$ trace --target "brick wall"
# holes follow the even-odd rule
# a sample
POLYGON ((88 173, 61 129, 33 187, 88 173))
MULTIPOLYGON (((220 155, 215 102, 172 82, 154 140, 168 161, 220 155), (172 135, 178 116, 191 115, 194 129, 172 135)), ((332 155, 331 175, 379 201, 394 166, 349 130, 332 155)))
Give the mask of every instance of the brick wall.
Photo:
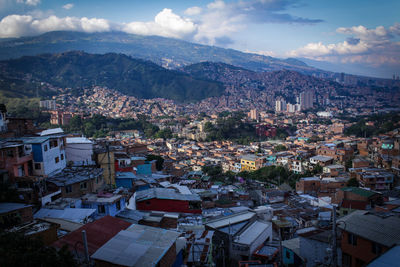
POLYGON ((168 267, 172 266, 175 261, 176 257, 176 244, 174 243, 164 255, 160 261, 159 260, 158 266, 161 267, 168 267))
MULTIPOLYGON (((357 241, 357 245, 349 244, 349 233, 343 230, 342 235, 341 247, 343 255, 344 253, 351 256, 351 267, 359 267, 360 260, 366 264, 370 262, 379 255, 377 255, 372 252, 372 248, 373 242, 358 236, 356 237, 357 241)), ((386 247, 382 246, 382 254, 389 249, 386 247)), ((345 256, 343 259, 343 266, 345 266, 344 261, 345 256)))

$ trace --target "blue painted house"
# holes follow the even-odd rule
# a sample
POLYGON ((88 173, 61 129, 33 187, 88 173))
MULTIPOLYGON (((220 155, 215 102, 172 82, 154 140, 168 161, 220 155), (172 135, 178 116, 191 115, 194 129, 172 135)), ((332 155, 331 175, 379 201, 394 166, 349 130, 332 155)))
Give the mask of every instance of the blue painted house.
POLYGON ((108 215, 111 216, 115 216, 121 211, 125 209, 126 203, 125 198, 121 195, 109 193, 101 193, 97 194, 87 194, 82 197, 82 208, 96 209, 98 216, 104 216, 108 215))
POLYGON ((22 139, 25 145, 25 149, 30 151, 31 149, 33 156, 33 175, 42 175, 44 176, 59 172, 66 167, 66 161, 64 145, 64 135, 51 135, 49 136, 31 137, 27 137, 22 139))

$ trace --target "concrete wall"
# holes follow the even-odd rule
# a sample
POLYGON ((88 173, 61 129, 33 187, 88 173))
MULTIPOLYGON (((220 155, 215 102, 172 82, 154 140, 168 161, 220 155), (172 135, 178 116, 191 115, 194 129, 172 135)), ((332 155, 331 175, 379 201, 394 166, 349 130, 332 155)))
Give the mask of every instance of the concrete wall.
MULTIPOLYGON (((331 244, 329 243, 322 242, 308 238, 300 237, 300 256, 306 260, 306 266, 309 267, 313 267, 317 265, 317 263, 329 263, 330 258, 328 257, 332 256, 328 253, 327 254, 327 249, 331 247, 331 244)), ((341 252, 342 251, 338 250, 338 259, 339 267, 341 264, 341 252)))
POLYGON ((92 162, 93 152, 93 144, 89 143, 69 143, 71 144, 66 144, 66 148, 65 149, 67 161, 73 161, 74 163, 78 163, 83 165, 87 165, 87 164, 92 162))

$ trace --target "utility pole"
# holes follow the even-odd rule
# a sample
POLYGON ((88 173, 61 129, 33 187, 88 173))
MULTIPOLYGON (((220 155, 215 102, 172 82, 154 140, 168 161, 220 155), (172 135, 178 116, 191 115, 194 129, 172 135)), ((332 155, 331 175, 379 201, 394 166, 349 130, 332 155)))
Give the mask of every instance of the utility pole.
POLYGON ((106 144, 106 148, 108 161, 108 168, 109 184, 110 188, 112 187, 111 174, 111 164, 110 153, 109 144, 107 140, 106 144))
POLYGON ((333 215, 333 221, 332 230, 333 238, 332 255, 332 266, 335 267, 337 266, 337 239, 336 222, 336 207, 337 206, 333 205, 333 211, 332 209, 333 215))
POLYGON ((283 266, 283 251, 282 242, 281 229, 278 225, 279 241, 279 250, 280 250, 279 254, 280 262, 280 266, 283 266))

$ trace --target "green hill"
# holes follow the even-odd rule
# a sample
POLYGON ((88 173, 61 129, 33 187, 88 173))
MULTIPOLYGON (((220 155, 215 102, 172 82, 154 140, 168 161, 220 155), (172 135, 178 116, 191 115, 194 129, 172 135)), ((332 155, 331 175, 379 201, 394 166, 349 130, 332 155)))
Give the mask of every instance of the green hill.
POLYGON ((121 54, 112 53, 101 55, 78 52, 67 52, 59 54, 45 54, 37 56, 26 56, 21 58, 4 61, 0 61, 0 81, 1 91, 4 96, 11 97, 53 95, 54 91, 42 91, 40 84, 46 82, 57 87, 74 89, 88 87, 95 85, 103 86, 140 98, 165 98, 183 102, 198 101, 208 97, 221 95, 225 90, 221 83, 193 77, 180 72, 168 70, 150 62, 134 58, 121 54))

